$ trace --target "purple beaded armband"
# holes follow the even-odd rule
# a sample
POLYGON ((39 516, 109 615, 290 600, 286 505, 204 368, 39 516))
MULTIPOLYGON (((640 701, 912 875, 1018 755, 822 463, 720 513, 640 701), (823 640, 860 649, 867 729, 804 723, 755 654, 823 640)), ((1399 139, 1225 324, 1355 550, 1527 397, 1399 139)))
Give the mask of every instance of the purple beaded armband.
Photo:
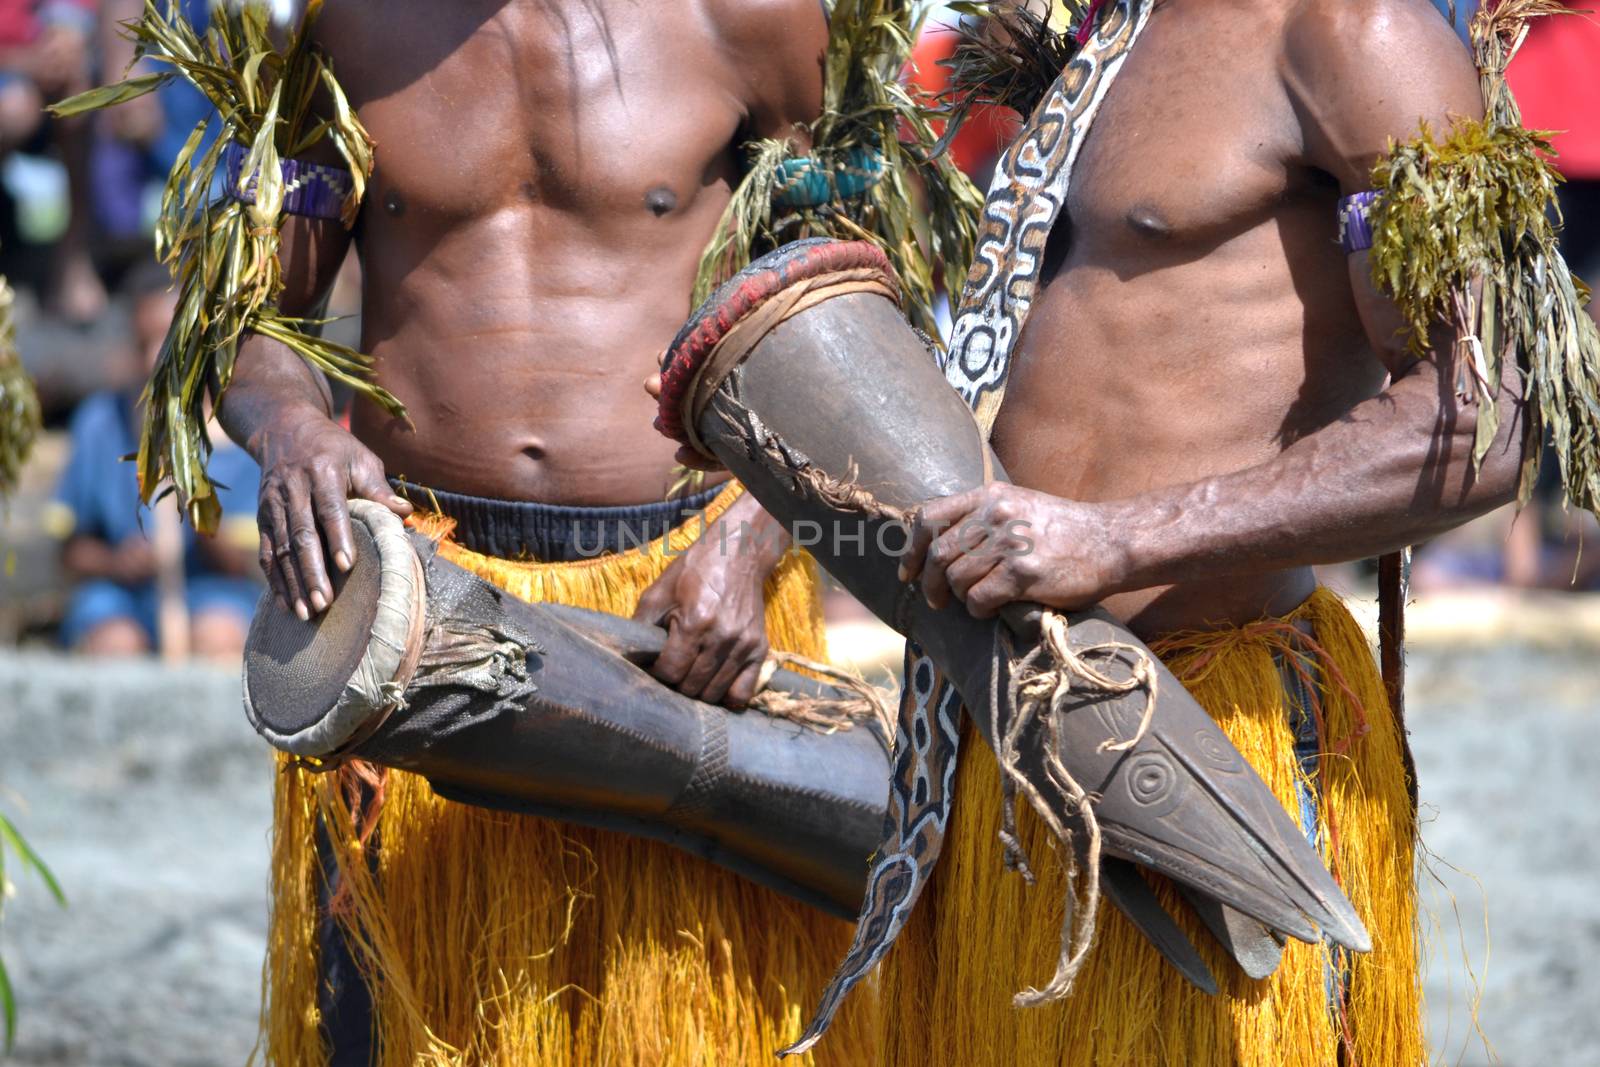
MULTIPOLYGON (((353 180, 349 172, 341 168, 296 160, 282 160, 281 169, 285 190, 283 209, 290 214, 322 219, 341 219, 344 202, 353 190, 353 180)), ((228 195, 243 203, 255 203, 255 184, 253 180, 241 191, 240 174, 249 150, 235 142, 227 145, 223 153, 228 195)))
POLYGON ((1373 242, 1373 236, 1368 213, 1371 206, 1377 201, 1379 194, 1375 191, 1365 191, 1340 199, 1338 206, 1339 240, 1345 252, 1350 254, 1371 248, 1373 242))

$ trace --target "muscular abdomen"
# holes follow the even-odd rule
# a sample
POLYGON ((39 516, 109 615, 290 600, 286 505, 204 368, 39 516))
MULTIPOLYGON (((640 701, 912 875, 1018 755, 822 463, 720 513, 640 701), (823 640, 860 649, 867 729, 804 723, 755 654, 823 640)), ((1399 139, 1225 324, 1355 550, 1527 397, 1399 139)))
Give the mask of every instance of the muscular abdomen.
MULTIPOLYGON (((1060 273, 1041 290, 1020 341, 993 445, 1014 481, 1074 500, 1118 500, 1267 462, 1297 438, 1325 424, 1378 388, 1382 371, 1364 372, 1358 359, 1365 346, 1338 256, 1319 256, 1291 271, 1282 248, 1296 240, 1292 213, 1227 239, 1202 256, 1169 247, 1144 253, 1080 234, 1060 273)), ((1289 610, 1311 591, 1308 571, 1254 575, 1220 574, 1213 580, 1125 595, 1107 603, 1146 637, 1180 628, 1252 619, 1289 610)))
POLYGON ((330 9, 322 28, 342 81, 379 148, 356 239, 364 273, 363 348, 375 358, 378 380, 408 406, 411 427, 362 402, 353 416, 353 429, 384 461, 389 473, 432 487, 490 497, 576 504, 626 504, 661 499, 671 475, 673 446, 651 430, 653 405, 642 384, 687 314, 695 270, 737 180, 741 108, 720 46, 674 5, 618 11, 607 5, 395 4, 378 19, 330 9))

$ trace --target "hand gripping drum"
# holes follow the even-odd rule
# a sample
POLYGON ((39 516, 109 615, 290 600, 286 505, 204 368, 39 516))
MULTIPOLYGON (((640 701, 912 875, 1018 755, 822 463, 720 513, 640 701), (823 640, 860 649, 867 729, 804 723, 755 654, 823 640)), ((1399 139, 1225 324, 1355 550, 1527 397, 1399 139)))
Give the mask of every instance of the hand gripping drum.
POLYGON ((305 623, 264 595, 248 637, 244 666, 244 708, 254 728, 279 750, 327 766, 352 757, 424 776, 440 796, 487 807, 529 813, 663 840, 835 914, 854 916, 884 814, 889 764, 886 741, 858 695, 781 669, 767 685, 821 717, 855 726, 828 733, 754 709, 738 713, 687 698, 644 672, 666 639, 660 629, 602 613, 517 600, 436 554, 434 545, 377 504, 354 499, 349 504, 358 552, 352 570, 336 578, 336 597, 326 613, 305 623))

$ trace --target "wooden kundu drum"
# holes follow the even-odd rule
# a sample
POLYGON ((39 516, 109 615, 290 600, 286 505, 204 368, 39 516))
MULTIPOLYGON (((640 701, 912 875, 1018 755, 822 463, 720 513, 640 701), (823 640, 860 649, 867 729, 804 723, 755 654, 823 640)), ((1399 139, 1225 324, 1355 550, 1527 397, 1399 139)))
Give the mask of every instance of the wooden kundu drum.
POLYGON ((249 635, 243 667, 246 716, 261 735, 284 752, 330 764, 353 757, 425 776, 438 794, 462 802, 544 816, 660 839, 832 913, 854 917, 884 816, 890 764, 886 739, 857 694, 784 670, 775 671, 767 684, 817 717, 849 727, 828 732, 756 710, 734 712, 685 697, 641 670, 659 653, 665 634, 657 628, 602 613, 520 601, 436 555, 433 544, 376 504, 355 499, 349 504, 358 551, 352 571, 336 578, 337 594, 328 611, 307 623, 263 596, 249 635))
MULTIPOLYGON (((791 528, 823 532, 811 550, 821 564, 882 620, 916 641, 951 680, 997 753, 991 692, 1007 693, 1005 679, 993 690, 1005 626, 1023 653, 1039 640, 1040 609, 1014 605, 997 621, 977 621, 957 602, 936 613, 896 572, 906 533, 882 528, 895 512, 1006 477, 965 403, 946 383, 923 339, 904 321, 887 261, 872 244, 810 240, 789 245, 754 262, 711 297, 685 326, 664 359, 658 429, 713 456, 733 472, 768 511, 791 528), (867 536, 856 536, 867 514, 867 536)), ((1106 744, 1138 736, 1149 689, 1117 693, 1078 688, 1049 729, 1031 732, 1035 749, 1019 756, 1028 780, 1044 780, 1049 747, 1092 798, 1103 845, 1102 888, 1197 985, 1215 989, 1211 975, 1128 860, 1172 877, 1246 972, 1262 975, 1275 968, 1283 935, 1312 942, 1324 936, 1359 952, 1370 949, 1370 939, 1354 910, 1286 810, 1200 706, 1125 627, 1101 610, 1068 616, 1071 646, 1089 652, 1116 642, 1130 653, 1097 659, 1097 667, 1122 679, 1142 660, 1158 670, 1153 721, 1135 746, 1119 752, 1106 744)), ((1054 813, 1070 827, 1075 813, 1062 809, 1054 813)))

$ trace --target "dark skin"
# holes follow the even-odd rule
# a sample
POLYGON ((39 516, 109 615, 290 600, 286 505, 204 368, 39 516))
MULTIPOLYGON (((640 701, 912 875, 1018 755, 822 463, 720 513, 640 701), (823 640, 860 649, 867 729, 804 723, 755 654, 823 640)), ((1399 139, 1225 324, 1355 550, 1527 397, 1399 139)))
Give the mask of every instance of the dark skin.
POLYGON ((998 485, 926 504, 901 572, 939 606, 956 597, 982 617, 1017 599, 1069 610, 1101 601, 1145 637, 1287 613, 1315 588, 1311 565, 1371 556, 1426 539, 1512 499, 1522 447, 1520 382, 1509 372, 1501 396, 1501 432, 1478 473, 1470 462, 1477 408, 1456 398, 1453 337, 1440 330, 1430 359, 1414 359, 1397 336, 1398 313, 1370 284, 1366 253, 1348 256, 1336 245, 1336 199, 1370 187, 1371 166, 1390 141, 1410 139, 1425 118, 1436 129, 1483 112, 1475 68, 1446 23, 1425 0, 1169 0, 1158 5, 1085 144, 1050 253, 1059 259, 1025 327, 992 443, 1016 485, 998 485), (992 531, 1023 522, 1031 553, 1013 536, 984 539, 962 529, 972 522, 992 531))
MULTIPOLYGON (((262 463, 261 562, 276 593, 304 617, 324 609, 334 595, 329 569, 349 567, 353 552, 345 498, 365 497, 408 515, 386 478, 492 498, 576 505, 621 505, 660 500, 670 480, 674 448, 651 429, 652 407, 637 387, 687 316, 695 268, 740 175, 742 144, 755 137, 790 136, 819 113, 826 27, 816 0, 472 0, 444 5, 409 1, 388 5, 381 20, 355 5, 328 5, 316 33, 378 147, 376 171, 354 237, 336 223, 291 219, 284 232, 285 312, 314 309, 353 242, 364 269, 363 346, 375 359, 377 380, 408 406, 410 424, 358 400, 348 433, 332 421, 326 385, 290 352, 256 336, 247 340, 219 413, 226 429, 262 463)), ((769 536, 770 551, 725 552, 709 537, 676 560, 639 606, 640 617, 668 623, 671 636, 654 672, 692 697, 741 705, 751 698, 767 649, 761 590, 785 543, 769 536)), ((742 499, 726 515, 730 529, 773 524, 752 500, 742 499)))

